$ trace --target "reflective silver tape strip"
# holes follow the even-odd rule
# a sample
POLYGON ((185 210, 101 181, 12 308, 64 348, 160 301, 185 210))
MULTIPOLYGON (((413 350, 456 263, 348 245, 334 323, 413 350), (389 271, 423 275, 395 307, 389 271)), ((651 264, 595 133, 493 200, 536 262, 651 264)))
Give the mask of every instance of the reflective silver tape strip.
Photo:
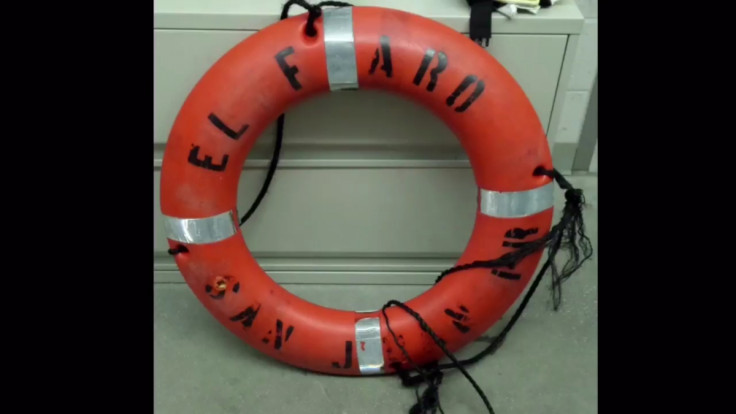
POLYGON ((538 188, 526 191, 512 192, 500 192, 482 189, 480 191, 481 202, 480 205, 480 211, 485 215, 498 218, 518 218, 527 217, 541 212, 553 207, 554 201, 554 182, 553 182, 538 188))
POLYGON ((328 76, 331 91, 358 88, 358 79, 355 48, 354 43, 353 26, 352 7, 342 7, 324 10, 324 38, 328 76))
POLYGON ((371 375, 378 374, 383 372, 384 364, 381 335, 380 318, 364 318, 356 322, 355 329, 358 363, 360 371, 362 375, 371 375))
POLYGON ((238 228, 235 222, 234 214, 231 210, 211 217, 196 219, 185 219, 163 216, 166 238, 188 244, 205 244, 217 242, 228 238, 234 235, 238 232, 238 228))

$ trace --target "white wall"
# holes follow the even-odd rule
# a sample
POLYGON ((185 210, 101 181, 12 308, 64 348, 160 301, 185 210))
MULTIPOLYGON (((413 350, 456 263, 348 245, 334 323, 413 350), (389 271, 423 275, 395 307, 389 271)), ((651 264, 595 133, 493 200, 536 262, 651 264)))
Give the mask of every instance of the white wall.
POLYGON ((596 141, 595 147, 592 158, 590 164, 589 171, 595 173, 599 172, 598 171, 598 146, 596 141))
MULTIPOLYGON (((579 38, 571 75, 567 90, 564 94, 564 104, 559 126, 556 132, 555 146, 567 147, 557 149, 561 151, 583 153, 589 157, 592 152, 597 158, 597 148, 594 152, 589 148, 580 148, 585 145, 589 146, 596 145, 594 141, 581 142, 581 138, 593 87, 597 74, 598 52, 598 0, 576 0, 577 4, 585 18, 584 28, 579 38)), ((595 166, 597 170, 597 160, 595 166)))

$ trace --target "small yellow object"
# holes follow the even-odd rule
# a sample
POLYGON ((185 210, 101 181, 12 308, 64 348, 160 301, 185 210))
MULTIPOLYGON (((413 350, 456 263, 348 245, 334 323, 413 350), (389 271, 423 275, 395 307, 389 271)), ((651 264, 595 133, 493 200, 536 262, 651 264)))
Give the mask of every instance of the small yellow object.
POLYGON ((216 288, 221 291, 226 289, 227 285, 227 281, 223 279, 222 279, 216 282, 216 288))

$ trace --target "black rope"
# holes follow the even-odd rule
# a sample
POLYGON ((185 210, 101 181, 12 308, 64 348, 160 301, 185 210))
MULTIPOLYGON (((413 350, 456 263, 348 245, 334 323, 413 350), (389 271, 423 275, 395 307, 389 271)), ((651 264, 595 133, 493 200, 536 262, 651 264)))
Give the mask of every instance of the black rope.
POLYGON ((169 249, 167 250, 168 254, 172 255, 176 255, 180 253, 188 253, 188 248, 183 245, 177 245, 177 247, 175 248, 169 249))
POLYGON ((240 221, 240 226, 242 226, 254 213, 265 196, 271 183, 279 161, 283 138, 283 131, 285 118, 285 114, 281 114, 277 120, 277 127, 276 140, 267 175, 255 200, 247 212, 242 217, 240 221))
POLYGON ((391 300, 381 309, 388 329, 396 345, 402 352, 411 367, 418 375, 412 376, 399 364, 393 365, 405 386, 414 387, 424 382, 429 385, 421 397, 416 389, 417 403, 410 409, 410 414, 442 411, 439 401, 438 388, 442 378, 441 370, 458 369, 466 377, 483 401, 489 413, 494 412, 486 396, 464 367, 477 362, 498 350, 508 334, 520 317, 547 270, 552 268, 552 293, 554 310, 558 310, 561 304, 562 293, 561 286, 582 264, 592 256, 592 246, 589 239, 585 234, 582 213, 584 202, 582 191, 574 188, 557 170, 547 170, 541 167, 534 170, 534 175, 544 175, 553 178, 565 192, 566 203, 560 221, 544 237, 523 245, 517 250, 493 260, 479 261, 456 266, 442 272, 434 284, 438 283, 445 277, 453 273, 476 268, 484 268, 513 267, 526 257, 546 246, 548 250, 548 257, 533 281, 519 306, 499 335, 494 338, 488 346, 473 357, 460 361, 446 348, 444 342, 439 338, 418 313, 402 302, 391 300), (397 306, 414 318, 422 329, 452 362, 440 365, 436 361, 423 367, 418 367, 411 358, 392 330, 385 309, 391 306, 397 306), (555 257, 561 248, 569 250, 571 255, 561 271, 557 271, 555 257))
MULTIPOLYGON (((464 367, 478 361, 499 349, 509 332, 520 317, 547 270, 551 268, 553 306, 556 311, 561 306, 562 294, 561 285, 593 254, 589 238, 585 235, 582 214, 584 198, 581 190, 573 188, 567 180, 556 170, 549 170, 539 167, 532 173, 537 176, 542 175, 552 177, 565 192, 566 203, 561 220, 546 235, 494 260, 477 261, 453 267, 442 272, 434 283, 439 283, 448 275, 470 269, 507 267, 512 268, 526 257, 545 247, 548 249, 548 258, 536 276, 518 308, 501 332, 486 348, 471 358, 459 360, 446 347, 444 343, 418 313, 400 301, 392 300, 383 305, 382 312, 388 329, 395 343, 411 366, 411 370, 406 370, 399 363, 392 365, 405 387, 415 387, 417 402, 410 410, 409 414, 444 413, 439 400, 439 388, 443 379, 443 370, 458 369, 468 380, 481 398, 489 413, 494 413, 487 397, 477 383, 464 367), (413 361, 390 326, 386 309, 396 305, 414 318, 422 329, 452 362, 441 365, 436 361, 420 367, 413 361), (570 250, 570 257, 560 272, 555 266, 555 258, 560 249, 570 250), (420 396, 418 386, 422 383, 427 383, 427 388, 420 396), (410 376, 409 371, 417 371, 417 376, 410 376)), ((282 145, 285 116, 281 114, 278 119, 276 141, 267 176, 256 199, 241 220, 240 225, 244 224, 256 210, 267 192, 278 164, 282 145)), ((325 6, 346 7, 351 4, 337 1, 326 1, 313 5, 304 0, 289 0, 284 5, 281 16, 282 20, 287 18, 291 6, 298 5, 307 10, 308 14, 305 34, 311 37, 317 36, 315 22, 322 14, 321 8, 325 6)), ((474 40, 488 44, 490 37, 490 24, 488 24, 488 33, 483 33, 474 40)), ((186 246, 180 245, 175 249, 169 249, 169 255, 188 252, 186 246)))
POLYGON ((453 363, 453 366, 457 368, 468 380, 482 399, 489 412, 493 414, 493 410, 486 396, 474 379, 451 352, 446 348, 445 344, 428 325, 418 313, 402 302, 395 300, 389 300, 382 308, 382 312, 388 329, 396 344, 410 363, 414 369, 418 371, 423 380, 429 384, 429 386, 418 400, 416 405, 410 410, 410 414, 430 412, 438 407, 441 413, 442 411, 439 401, 438 389, 442 378, 442 374, 438 367, 430 368, 431 372, 423 372, 413 361, 404 347, 400 344, 396 335, 390 326, 389 320, 385 310, 391 306, 396 306, 402 309, 418 321, 421 329, 429 335, 434 342, 453 363))
MULTIPOLYGON (((280 114, 277 120, 276 140, 267 175, 256 198, 248 210, 240 219, 240 226, 242 226, 255 212, 265 197, 278 165, 283 139, 285 114, 280 114)), ((325 6, 332 7, 348 7, 352 4, 338 1, 323 1, 313 6, 304 0, 289 0, 283 5, 280 21, 288 18, 290 8, 294 5, 299 5, 308 11, 308 17, 305 32, 308 36, 313 37, 317 35, 317 31, 315 27, 315 22, 322 14, 321 8, 325 6)))
POLYGON ((353 5, 348 3, 339 1, 323 1, 313 5, 304 0, 289 0, 284 4, 281 15, 281 20, 288 18, 289 9, 294 5, 298 5, 307 10, 308 14, 307 23, 305 28, 305 32, 308 36, 313 37, 317 35, 315 24, 316 19, 322 15, 322 7, 348 7, 353 5))

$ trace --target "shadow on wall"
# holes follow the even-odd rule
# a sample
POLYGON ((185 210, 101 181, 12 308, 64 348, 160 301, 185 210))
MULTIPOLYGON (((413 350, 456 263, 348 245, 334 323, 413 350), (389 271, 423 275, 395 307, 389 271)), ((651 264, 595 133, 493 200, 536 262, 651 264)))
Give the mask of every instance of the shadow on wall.
POLYGON ((581 133, 580 139, 573 164, 572 171, 597 172, 597 155, 598 133, 598 85, 596 76, 591 93, 586 115, 581 133))

